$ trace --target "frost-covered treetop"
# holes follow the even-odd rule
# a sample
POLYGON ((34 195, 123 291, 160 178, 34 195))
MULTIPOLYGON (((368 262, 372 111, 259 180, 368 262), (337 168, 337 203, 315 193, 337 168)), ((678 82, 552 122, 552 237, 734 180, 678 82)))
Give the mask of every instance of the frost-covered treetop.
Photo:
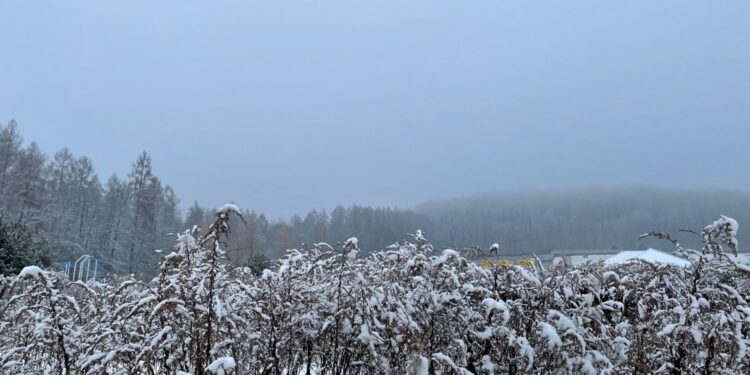
POLYGON ((37 266, 25 266, 21 271, 18 276, 18 278, 33 277, 35 277, 44 273, 42 269, 37 266))
POLYGON ((714 237, 719 237, 725 241, 736 257, 739 246, 737 235, 739 228, 739 224, 735 219, 722 215, 712 224, 704 228, 704 233, 708 233, 709 236, 714 237))
POLYGON ((225 204, 217 210, 217 212, 224 213, 232 213, 239 214, 240 212, 239 208, 236 205, 232 204, 225 204))

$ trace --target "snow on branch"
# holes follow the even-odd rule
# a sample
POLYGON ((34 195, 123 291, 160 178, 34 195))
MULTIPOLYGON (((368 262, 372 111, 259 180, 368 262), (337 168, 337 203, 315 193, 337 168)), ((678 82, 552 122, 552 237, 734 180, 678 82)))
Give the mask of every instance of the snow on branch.
POLYGON ((435 255, 421 230, 382 251, 366 254, 355 237, 336 245, 319 243, 306 250, 290 250, 273 268, 257 273, 229 269, 222 247, 224 237, 230 234, 230 216, 240 213, 234 205, 222 207, 204 234, 189 230, 179 235, 173 250, 164 252, 157 266, 159 274, 148 283, 128 277, 87 284, 71 282, 57 274, 30 265, 16 276, 0 278, 0 367, 4 373, 217 375, 262 374, 448 374, 563 373, 586 374, 635 373, 750 373, 750 311, 750 280, 744 258, 734 255, 738 249, 736 221, 724 216, 701 231, 704 249, 688 251, 669 235, 653 232, 648 235, 668 240, 690 257, 691 265, 685 268, 639 262, 611 265, 593 262, 576 268, 496 265, 485 269, 451 249, 435 255))

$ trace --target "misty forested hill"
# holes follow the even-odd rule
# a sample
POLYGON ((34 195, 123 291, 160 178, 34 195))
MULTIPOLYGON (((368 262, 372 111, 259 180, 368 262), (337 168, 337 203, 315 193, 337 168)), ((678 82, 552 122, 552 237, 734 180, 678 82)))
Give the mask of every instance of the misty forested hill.
POLYGON ((657 247, 669 250, 670 244, 653 240, 637 240, 637 235, 654 230, 674 233, 688 246, 698 246, 698 238, 689 233, 678 233, 680 229, 698 230, 722 214, 750 223, 750 194, 741 191, 719 190, 685 190, 639 187, 608 188, 592 187, 584 188, 481 195, 471 197, 425 203, 408 210, 354 206, 346 208, 337 206, 330 214, 313 211, 304 217, 295 216, 288 222, 279 222, 269 225, 264 218, 253 213, 246 213, 247 224, 235 223, 235 236, 230 247, 236 256, 242 257, 244 252, 264 247, 270 256, 279 256, 286 249, 302 242, 308 244, 321 241, 334 243, 355 235, 362 247, 369 250, 380 249, 404 238, 406 234, 421 228, 436 247, 459 249, 475 245, 486 249, 493 243, 500 243, 501 253, 512 254, 544 253, 561 250, 639 249, 649 247, 657 247), (254 238, 257 246, 250 249, 248 238, 254 238))
MULTIPOLYGON (((676 232, 680 229, 699 229, 722 214, 736 218, 741 224, 750 222, 750 193, 725 190, 681 190, 639 187, 617 188, 586 188, 491 194, 420 204, 412 209, 377 208, 360 206, 337 207, 329 212, 314 211, 285 220, 269 220, 261 213, 245 208, 242 221, 236 219, 226 248, 233 263, 246 264, 261 255, 273 258, 283 255, 287 249, 305 247, 317 242, 337 243, 353 236, 358 237, 361 248, 370 251, 384 248, 420 228, 437 248, 487 247, 493 243, 499 243, 503 254, 541 253, 567 249, 631 249, 652 246, 667 248, 667 244, 635 240, 639 234, 652 230, 676 232)), ((104 271, 149 275, 158 257, 152 250, 169 248, 174 238, 167 235, 197 225, 205 226, 213 218, 215 211, 195 204, 185 211, 180 210, 178 195, 152 172, 150 158, 145 153, 136 160, 127 177, 112 176, 103 183, 96 174, 91 160, 65 149, 48 156, 33 143, 24 147, 18 126, 13 122, 0 127, 0 209, 5 221, 24 223, 39 240, 47 241, 57 262, 71 261, 83 254, 95 255, 106 266, 104 271)), ((691 235, 683 234, 680 239, 691 239, 691 235)), ((691 246, 696 242, 682 241, 691 246)))
MULTIPOLYGON (((637 235, 653 230, 677 233, 679 229, 699 229, 722 213, 735 218, 741 223, 750 223, 750 196, 747 192, 724 190, 686 190, 639 187, 613 188, 591 187, 572 189, 486 195, 420 204, 415 210, 422 218, 427 235, 434 243, 449 246, 475 244, 485 247, 494 242, 498 242, 511 252, 537 251, 541 252, 559 249, 635 249, 650 246, 665 247, 665 243, 637 241, 637 235)), ((689 234, 679 236, 688 244, 697 244, 689 234)))

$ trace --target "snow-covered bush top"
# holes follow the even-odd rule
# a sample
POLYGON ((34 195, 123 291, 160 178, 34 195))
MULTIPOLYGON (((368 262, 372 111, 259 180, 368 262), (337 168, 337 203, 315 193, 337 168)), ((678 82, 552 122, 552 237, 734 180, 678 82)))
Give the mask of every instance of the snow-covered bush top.
MULTIPOLYGON (((165 252, 158 266, 159 275, 147 284, 131 278, 89 284, 71 283, 59 275, 28 266, 17 277, 0 279, 0 367, 2 373, 25 374, 366 374, 593 374, 710 373, 737 374, 750 372, 750 358, 746 347, 750 344, 750 280, 746 265, 723 253, 722 248, 737 249, 737 223, 725 217, 701 231, 705 245, 703 250, 682 249, 675 240, 678 252, 691 258, 693 265, 687 269, 639 262, 607 267, 602 262, 577 268, 497 265, 485 270, 451 249, 435 254, 421 231, 402 243, 363 257, 354 238, 337 248, 321 242, 308 251, 290 250, 274 270, 267 270, 257 277, 245 268, 227 269, 220 241, 229 233, 228 218, 239 211, 230 206, 218 211, 216 221, 200 236, 196 230, 180 234, 172 252, 165 252)), ((671 240, 666 234, 650 233, 671 240)))

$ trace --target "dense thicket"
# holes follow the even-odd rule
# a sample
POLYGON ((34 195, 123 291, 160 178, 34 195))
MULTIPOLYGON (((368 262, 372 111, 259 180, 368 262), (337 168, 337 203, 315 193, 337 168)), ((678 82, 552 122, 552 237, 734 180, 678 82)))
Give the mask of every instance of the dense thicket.
MULTIPOLYGON (((320 242, 306 251, 290 250, 274 271, 266 270, 259 277, 245 268, 227 269, 221 240, 229 231, 229 215, 238 212, 231 204, 220 210, 203 235, 197 229, 179 235, 174 251, 162 256, 158 276, 146 284, 133 279, 84 284, 31 266, 15 277, 0 279, 0 367, 4 372, 20 374, 372 374, 553 374, 558 373, 609 374, 737 374, 750 372, 750 313, 750 267, 737 263, 727 251, 736 252, 736 222, 724 217, 700 232, 704 246, 699 250, 686 249, 675 241, 678 253, 694 261, 688 269, 637 262, 609 268, 593 263, 577 269, 499 266, 484 270, 452 250, 434 251, 420 231, 401 244, 366 256, 354 237, 335 247, 320 242)), ((660 232, 650 235, 671 239, 660 232)))
POLYGON ((24 267, 30 264, 36 264, 45 267, 51 267, 54 260, 52 251, 46 241, 35 236, 31 232, 22 222, 10 222, 0 214, 0 275, 11 275, 16 274, 24 267))

